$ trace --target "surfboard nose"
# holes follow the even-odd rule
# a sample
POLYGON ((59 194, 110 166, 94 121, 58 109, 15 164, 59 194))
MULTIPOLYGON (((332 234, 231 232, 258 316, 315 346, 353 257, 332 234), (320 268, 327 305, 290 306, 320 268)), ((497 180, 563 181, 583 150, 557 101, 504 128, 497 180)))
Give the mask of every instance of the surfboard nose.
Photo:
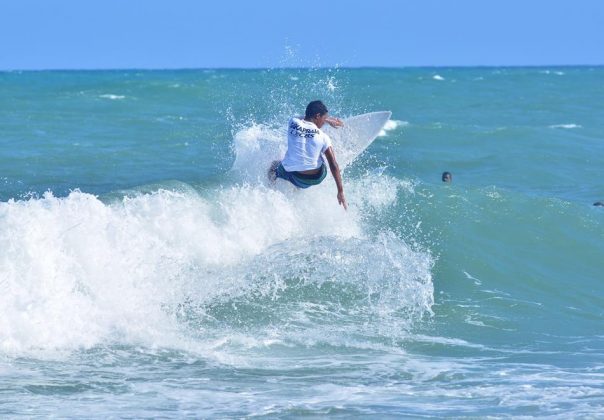
POLYGON ((389 120, 392 114, 392 111, 377 111, 354 116, 344 119, 344 127, 337 129, 328 126, 324 131, 331 137, 341 170, 351 164, 376 138, 389 120))

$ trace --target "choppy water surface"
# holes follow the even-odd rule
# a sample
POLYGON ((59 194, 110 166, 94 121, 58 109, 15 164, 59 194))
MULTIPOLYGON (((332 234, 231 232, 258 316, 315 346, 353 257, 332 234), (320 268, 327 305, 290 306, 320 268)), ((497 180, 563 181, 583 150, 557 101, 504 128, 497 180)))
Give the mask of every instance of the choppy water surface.
POLYGON ((604 411, 604 210, 591 204, 604 200, 603 68, 336 69, 61 72, 0 72, 0 412, 2 416, 116 417, 375 416, 521 416, 600 417, 604 411), (274 158, 261 145, 282 141, 288 116, 302 112, 307 102, 322 97, 334 115, 344 116, 386 109, 394 113, 382 134, 344 174, 349 212, 338 206, 334 181, 303 191, 266 185, 263 168, 274 158), (439 179, 444 169, 453 172, 453 183, 445 186, 439 179))

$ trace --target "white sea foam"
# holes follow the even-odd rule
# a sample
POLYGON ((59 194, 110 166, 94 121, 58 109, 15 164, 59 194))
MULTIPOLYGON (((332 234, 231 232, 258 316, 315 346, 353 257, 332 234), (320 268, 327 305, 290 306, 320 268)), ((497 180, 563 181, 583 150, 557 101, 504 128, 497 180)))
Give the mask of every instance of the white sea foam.
POLYGON ((434 75, 433 78, 435 80, 440 81, 444 81, 445 79, 445 78, 437 74, 438 75, 434 75))
POLYGON ((472 276, 472 275, 465 271, 463 271, 463 272, 466 277, 467 278, 474 281, 474 284, 478 286, 482 285, 482 281, 477 278, 472 276))
MULTIPOLYGON (((4 275, 0 300, 0 350, 11 352, 34 348, 52 348, 89 347, 105 340, 125 338, 127 342, 167 345, 178 327, 161 308, 184 299, 183 290, 194 266, 211 271, 231 265, 260 252, 268 246, 296 234, 303 234, 305 228, 295 221, 298 210, 282 194, 245 187, 221 191, 212 199, 165 191, 129 199, 108 206, 92 195, 76 192, 63 200, 47 193, 43 199, 3 203, 0 212, 0 243, 4 251, 0 270, 4 275)), ((324 218, 314 228, 318 232, 349 235, 356 232, 349 222, 339 223, 335 216, 324 218)))
POLYGON ((101 97, 99 98, 114 100, 121 100, 126 98, 127 97, 123 95, 107 94, 103 94, 98 96, 101 97))
POLYGON ((566 74, 562 71, 558 71, 544 70, 539 73, 548 75, 553 74, 558 76, 562 76, 566 74))
POLYGON ((388 135, 388 132, 396 130, 400 128, 409 126, 409 122, 405 121, 397 120, 388 120, 383 129, 379 133, 378 137, 383 137, 388 135))
POLYGON ((582 126, 577 124, 571 123, 569 124, 560 124, 550 125, 549 128, 556 129, 569 129, 582 128, 582 126))

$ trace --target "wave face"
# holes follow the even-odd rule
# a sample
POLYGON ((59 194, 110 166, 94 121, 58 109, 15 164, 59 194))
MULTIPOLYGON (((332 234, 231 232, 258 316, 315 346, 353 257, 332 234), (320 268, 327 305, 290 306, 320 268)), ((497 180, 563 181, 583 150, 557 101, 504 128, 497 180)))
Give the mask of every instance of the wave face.
POLYGON ((528 69, 330 69, 0 73, 0 168, 0 382, 3 416, 118 417, 295 417, 309 414, 327 417, 505 417, 512 416, 599 417, 604 404, 603 263, 604 213, 592 203, 604 200, 601 182, 603 124, 601 103, 591 96, 601 88, 602 68, 528 69), (343 174, 350 208, 346 213, 337 203, 335 185, 330 176, 320 185, 301 192, 281 181, 272 187, 265 176, 269 163, 284 154, 287 117, 302 112, 308 100, 324 99, 333 115, 344 117, 379 110, 394 111, 383 132, 343 174), (453 183, 443 184, 439 178, 445 170, 453 173, 453 183))

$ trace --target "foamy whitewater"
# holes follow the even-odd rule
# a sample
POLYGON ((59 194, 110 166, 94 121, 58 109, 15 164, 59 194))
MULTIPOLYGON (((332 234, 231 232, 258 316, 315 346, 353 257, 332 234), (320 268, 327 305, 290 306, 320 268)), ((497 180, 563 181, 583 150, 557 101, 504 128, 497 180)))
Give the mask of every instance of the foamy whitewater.
POLYGON ((604 417, 604 211, 592 203, 604 200, 601 169, 604 165, 603 68, 500 68, 436 69, 341 69, 52 72, 0 72, 0 383, 1 417, 219 417, 510 417, 604 417), (333 179, 307 190, 267 183, 266 170, 271 161, 285 152, 287 117, 301 113, 308 100, 323 98, 333 114, 342 117, 386 109, 394 113, 374 143, 343 172, 349 211, 338 206, 333 179), (453 184, 443 184, 439 177, 444 170, 453 172, 453 184))

